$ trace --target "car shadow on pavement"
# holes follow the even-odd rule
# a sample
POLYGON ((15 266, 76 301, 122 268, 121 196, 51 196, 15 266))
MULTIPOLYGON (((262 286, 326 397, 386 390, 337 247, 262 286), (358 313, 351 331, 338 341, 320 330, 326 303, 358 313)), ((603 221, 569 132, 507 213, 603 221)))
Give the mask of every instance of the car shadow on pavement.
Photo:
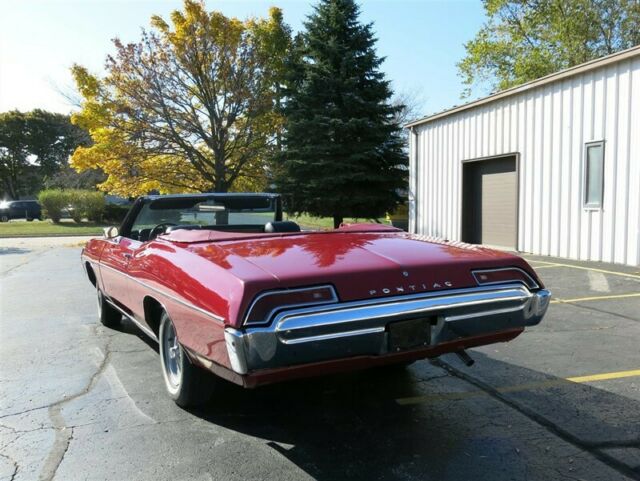
POLYGON ((27 254, 32 251, 29 249, 15 247, 0 247, 0 255, 16 255, 27 254))
POLYGON ((137 337, 146 344, 157 353, 159 353, 159 347, 156 341, 150 338, 146 334, 142 332, 140 328, 134 324, 131 320, 124 316, 118 325, 111 328, 112 329, 122 333, 132 335, 137 337))
POLYGON ((196 416, 229 429, 266 440, 267 444, 314 478, 322 480, 345 479, 558 479, 558 474, 595 479, 614 479, 610 475, 640 477, 638 450, 640 443, 640 404, 627 397, 584 384, 578 384, 473 353, 480 366, 469 369, 450 361, 439 367, 425 360, 407 369, 379 369, 291 382, 249 390, 227 385, 206 408, 191 412, 196 416), (464 380, 465 375, 480 379, 477 384, 464 380), (504 382, 512 384, 501 389, 504 382))

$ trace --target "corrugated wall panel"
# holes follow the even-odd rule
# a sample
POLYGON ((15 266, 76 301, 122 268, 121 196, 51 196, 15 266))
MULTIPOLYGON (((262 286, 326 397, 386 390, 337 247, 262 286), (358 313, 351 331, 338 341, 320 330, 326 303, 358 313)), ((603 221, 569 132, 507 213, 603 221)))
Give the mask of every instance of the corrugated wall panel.
POLYGON ((411 142, 411 191, 410 224, 418 233, 461 240, 462 165, 464 161, 509 154, 518 155, 519 185, 518 212, 518 249, 529 253, 637 265, 640 261, 640 57, 635 57, 522 92, 476 107, 449 115, 415 127, 411 142), (605 140, 605 168, 603 209, 588 210, 583 207, 585 142, 605 140))

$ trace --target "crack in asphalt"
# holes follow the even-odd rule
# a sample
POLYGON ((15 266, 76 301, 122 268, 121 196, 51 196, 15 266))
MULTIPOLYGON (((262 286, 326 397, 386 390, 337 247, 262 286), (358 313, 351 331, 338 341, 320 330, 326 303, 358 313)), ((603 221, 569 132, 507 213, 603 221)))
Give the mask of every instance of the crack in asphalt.
POLYGON ((29 264, 33 257, 37 254, 41 254, 47 251, 47 249, 36 249, 32 250, 29 250, 29 252, 22 255, 22 257, 24 260, 0 272, 0 278, 8 277, 8 274, 13 272, 18 269, 25 266, 25 265, 29 264))
POLYGON ((579 303, 563 303, 563 305, 572 306, 579 309, 583 309, 600 313, 605 314, 610 316, 622 318, 636 323, 640 323, 640 319, 629 316, 619 313, 611 312, 603 309, 599 309, 591 306, 587 306, 579 303))
POLYGON ((49 408, 52 404, 49 404, 32 408, 30 408, 22 411, 6 414, 0 416, 0 419, 3 419, 13 417, 32 412, 49 408))
POLYGON ((109 363, 111 355, 110 338, 104 347, 105 353, 102 360, 84 388, 71 396, 67 396, 49 406, 49 416, 52 422, 53 427, 56 431, 54 443, 46 459, 39 477, 39 481, 51 481, 54 477, 68 450, 73 437, 74 429, 72 426, 67 426, 62 413, 64 405, 89 393, 96 384, 99 378, 104 372, 109 363))
POLYGON ((466 382, 485 392, 490 396, 518 412, 566 442, 591 455, 604 464, 610 467, 623 475, 636 480, 640 480, 640 474, 632 468, 602 451, 602 447, 611 447, 601 445, 605 443, 593 443, 584 441, 570 432, 561 427, 547 418, 526 406, 516 402, 490 385, 481 380, 467 374, 446 362, 439 359, 435 359, 430 362, 435 365, 444 369, 453 376, 466 382))
POLYGON ((7 455, 2 453, 0 453, 0 457, 1 457, 8 460, 9 462, 13 464, 13 472, 10 476, 9 479, 10 481, 14 481, 17 474, 19 470, 19 465, 14 459, 7 455))

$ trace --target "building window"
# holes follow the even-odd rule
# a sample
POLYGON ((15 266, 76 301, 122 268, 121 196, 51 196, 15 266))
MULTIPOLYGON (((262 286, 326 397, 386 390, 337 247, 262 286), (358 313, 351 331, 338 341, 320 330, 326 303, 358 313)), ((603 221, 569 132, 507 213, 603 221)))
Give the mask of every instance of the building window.
POLYGON ((585 162, 584 185, 584 208, 599 209, 602 207, 603 198, 604 176, 604 141, 585 143, 585 162))

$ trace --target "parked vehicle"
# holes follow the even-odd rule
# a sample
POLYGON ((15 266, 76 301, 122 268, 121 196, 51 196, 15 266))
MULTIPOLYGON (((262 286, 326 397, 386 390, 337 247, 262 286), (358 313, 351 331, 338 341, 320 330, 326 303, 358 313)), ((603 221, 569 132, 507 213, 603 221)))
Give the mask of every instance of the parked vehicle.
POLYGON ((12 219, 26 219, 27 221, 31 221, 35 219, 41 220, 42 218, 41 206, 36 200, 20 200, 16 201, 9 201, 0 203, 0 222, 7 222, 12 219))
POLYGON ((530 266, 517 256, 477 246, 412 235, 392 227, 378 224, 346 224, 335 230, 302 232, 296 223, 282 221, 280 196, 271 194, 198 194, 142 197, 135 202, 121 226, 106 229, 104 238, 91 240, 82 252, 82 263, 91 282, 96 286, 100 320, 105 326, 116 326, 124 314, 159 344, 162 371, 168 393, 181 407, 206 401, 217 383, 205 371, 246 387, 347 370, 393 364, 397 366, 455 351, 468 361, 465 348, 513 340, 528 326, 538 325, 546 311, 551 296, 530 266))

